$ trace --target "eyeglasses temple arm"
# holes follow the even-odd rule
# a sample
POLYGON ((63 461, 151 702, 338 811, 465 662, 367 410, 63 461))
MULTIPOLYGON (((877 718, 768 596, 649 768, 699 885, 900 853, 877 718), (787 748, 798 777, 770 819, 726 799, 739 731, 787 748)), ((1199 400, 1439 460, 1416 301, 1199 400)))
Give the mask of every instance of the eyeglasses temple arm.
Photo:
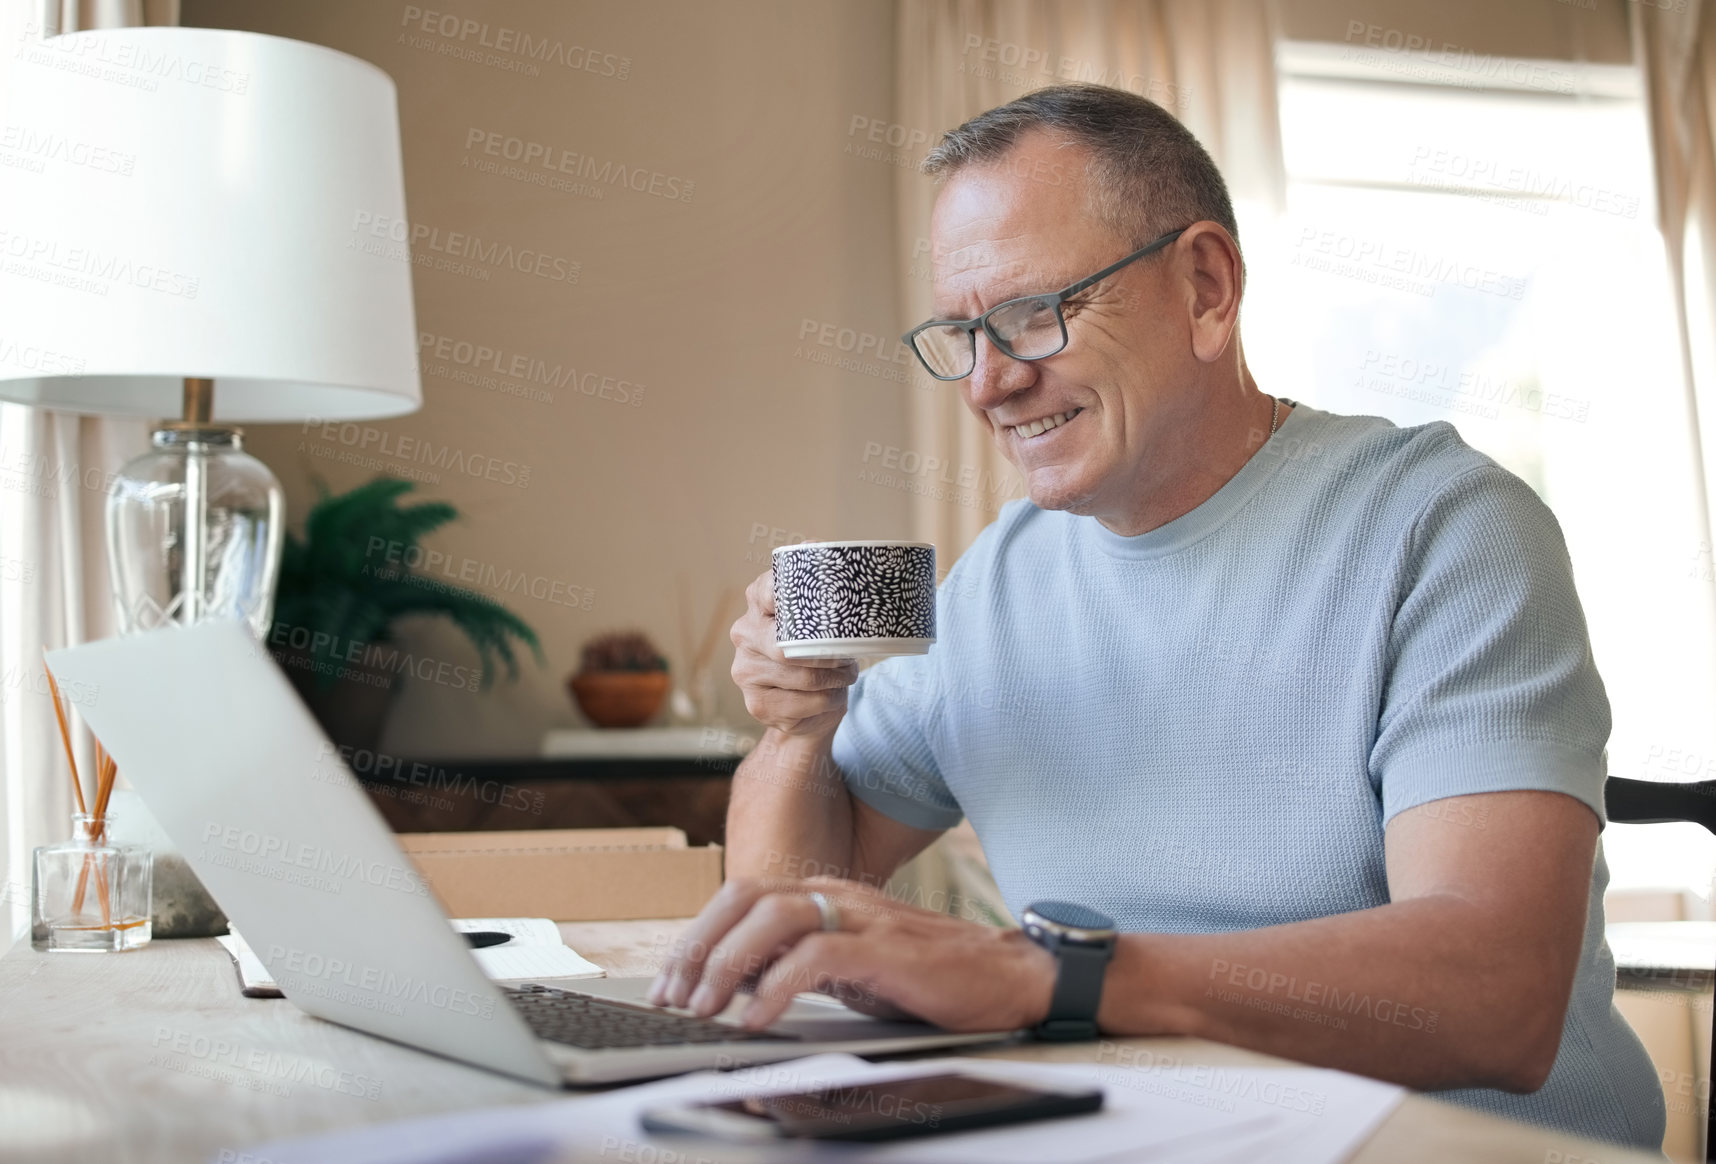
POLYGON ((1061 290, 1057 295, 1063 301, 1113 274, 1127 265, 1171 243, 1183 234, 1187 228, 1181 228, 1157 239, 1106 268, 1061 290))

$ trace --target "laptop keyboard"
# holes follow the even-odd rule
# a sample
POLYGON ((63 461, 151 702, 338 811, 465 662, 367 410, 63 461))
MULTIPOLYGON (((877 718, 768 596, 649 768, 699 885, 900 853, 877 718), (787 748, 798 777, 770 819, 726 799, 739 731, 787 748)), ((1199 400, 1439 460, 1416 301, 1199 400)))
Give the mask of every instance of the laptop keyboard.
POLYGON ((509 1000, 538 1037, 586 1049, 622 1048, 748 1041, 790 1041, 797 1036, 745 1030, 709 1020, 583 995, 532 983, 505 989, 509 1000))

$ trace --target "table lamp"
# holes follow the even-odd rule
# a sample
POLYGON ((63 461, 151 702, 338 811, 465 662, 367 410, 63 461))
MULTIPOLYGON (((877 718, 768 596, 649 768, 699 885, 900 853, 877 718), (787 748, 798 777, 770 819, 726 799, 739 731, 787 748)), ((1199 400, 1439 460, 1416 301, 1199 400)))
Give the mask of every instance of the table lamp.
POLYGON ((401 237, 406 217, 395 87, 379 67, 325 47, 243 31, 148 27, 75 33, 26 44, 13 62, 4 115, 10 141, 31 164, 0 169, 0 400, 77 413, 162 417, 149 452, 124 466, 108 490, 107 525, 113 588, 122 634, 220 616, 244 619, 259 639, 267 633, 284 532, 282 489, 265 465, 244 453, 238 422, 344 420, 405 414, 421 406, 409 255, 401 237))

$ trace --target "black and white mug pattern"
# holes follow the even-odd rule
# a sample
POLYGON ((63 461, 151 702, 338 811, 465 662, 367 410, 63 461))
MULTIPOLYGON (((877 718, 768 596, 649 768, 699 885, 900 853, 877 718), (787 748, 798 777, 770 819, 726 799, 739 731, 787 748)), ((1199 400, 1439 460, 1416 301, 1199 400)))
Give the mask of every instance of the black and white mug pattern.
POLYGON ((935 635, 935 547, 915 543, 790 546, 775 550, 772 560, 778 642, 887 638, 933 639, 935 635))

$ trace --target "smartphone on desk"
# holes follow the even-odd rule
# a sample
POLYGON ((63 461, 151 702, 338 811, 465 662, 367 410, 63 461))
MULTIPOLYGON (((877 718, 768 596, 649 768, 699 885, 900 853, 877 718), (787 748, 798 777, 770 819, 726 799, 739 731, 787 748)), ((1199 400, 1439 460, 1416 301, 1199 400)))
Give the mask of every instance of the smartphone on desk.
POLYGON ((1100 1110, 1104 1098, 1101 1089, 1055 1089, 1006 1083, 968 1075, 949 1073, 823 1088, 818 1090, 652 1109, 642 1113, 642 1126, 650 1132, 703 1135, 729 1141, 751 1143, 797 1138, 858 1142, 876 1142, 1074 1115, 1100 1110))

